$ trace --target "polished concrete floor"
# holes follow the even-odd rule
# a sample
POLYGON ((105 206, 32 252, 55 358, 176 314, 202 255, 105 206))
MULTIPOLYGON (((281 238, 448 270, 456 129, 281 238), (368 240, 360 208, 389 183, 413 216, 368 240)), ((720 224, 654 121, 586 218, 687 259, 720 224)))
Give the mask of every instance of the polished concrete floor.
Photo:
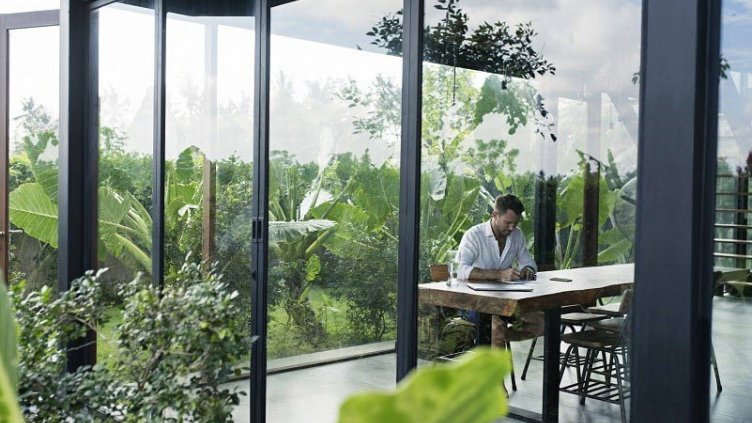
MULTIPOLYGON (((339 405, 350 394, 367 390, 394 389, 395 354, 387 354, 369 358, 273 375, 268 378, 267 409, 267 423, 336 423, 339 405)), ((713 336, 724 391, 716 396, 715 380, 711 379, 711 423, 752 422, 752 403, 748 394, 752 389, 752 301, 731 297, 717 297, 714 302, 713 336)), ((583 423, 620 422, 618 406, 589 399, 583 407, 579 405, 577 397, 561 392, 560 409, 560 421, 583 423)), ((510 404, 517 407, 537 411, 541 409, 542 362, 533 360, 526 381, 518 381, 518 392, 512 392, 510 404)), ((513 344, 515 368, 520 374, 529 346, 528 341, 513 344)), ((248 397, 243 397, 241 405, 236 409, 235 422, 249 422, 248 397)), ((248 391, 248 381, 235 383, 241 389, 248 391)))

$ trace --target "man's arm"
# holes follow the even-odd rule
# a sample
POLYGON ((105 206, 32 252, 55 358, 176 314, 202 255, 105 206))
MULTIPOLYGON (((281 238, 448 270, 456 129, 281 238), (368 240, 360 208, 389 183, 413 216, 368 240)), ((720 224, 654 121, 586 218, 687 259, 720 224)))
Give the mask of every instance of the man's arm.
POLYGON ((512 268, 506 269, 482 269, 474 267, 470 273, 468 279, 471 280, 491 280, 504 282, 520 280, 520 272, 517 270, 512 268))
POLYGON ((517 261, 521 271, 526 268, 530 268, 533 273, 537 272, 537 266, 534 259, 530 254, 527 248, 526 240, 524 235, 520 230, 521 241, 517 249, 517 261))
POLYGON ((458 256, 459 266, 457 278, 461 280, 469 280, 473 269, 473 265, 477 259, 479 254, 477 243, 467 231, 462 238, 458 250, 458 256))

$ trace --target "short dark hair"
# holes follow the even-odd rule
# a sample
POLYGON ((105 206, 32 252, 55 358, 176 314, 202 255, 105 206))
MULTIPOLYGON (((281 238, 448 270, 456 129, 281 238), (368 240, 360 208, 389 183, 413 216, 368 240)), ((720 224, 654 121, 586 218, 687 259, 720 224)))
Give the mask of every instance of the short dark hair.
POLYGON ((521 216, 524 211, 524 207, 522 203, 519 198, 511 194, 505 195, 500 195, 496 197, 495 204, 495 210, 500 213, 504 213, 508 210, 512 210, 516 214, 521 216))

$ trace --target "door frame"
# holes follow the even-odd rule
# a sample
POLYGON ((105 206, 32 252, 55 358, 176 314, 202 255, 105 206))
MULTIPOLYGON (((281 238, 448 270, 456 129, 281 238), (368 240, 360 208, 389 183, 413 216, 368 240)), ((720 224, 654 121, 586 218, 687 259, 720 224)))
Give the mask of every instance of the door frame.
POLYGON ((59 26, 59 10, 47 10, 30 12, 7 14, 0 14, 0 271, 6 285, 8 284, 9 224, 8 196, 9 168, 9 97, 9 37, 10 31, 55 26, 59 26))

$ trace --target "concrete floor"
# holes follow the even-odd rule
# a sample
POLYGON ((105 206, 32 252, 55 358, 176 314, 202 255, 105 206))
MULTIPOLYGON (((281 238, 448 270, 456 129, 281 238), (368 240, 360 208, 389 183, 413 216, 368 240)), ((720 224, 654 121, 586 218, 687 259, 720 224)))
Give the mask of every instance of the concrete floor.
MULTIPOLYGON (((388 354, 364 359, 273 375, 268 378, 267 409, 267 421, 271 423, 336 423, 339 404, 352 393, 376 389, 394 389, 395 354, 388 354)), ((752 401, 748 400, 752 385, 752 301, 729 297, 717 297, 714 302, 714 342, 724 391, 716 396, 715 380, 711 378, 711 423, 724 423, 752 421, 752 401)), ((560 406, 560 421, 584 423, 620 422, 618 406, 588 399, 585 406, 580 406, 577 397, 566 393, 561 393, 560 406)), ((533 360, 526 381, 520 381, 518 375, 518 392, 512 392, 509 405, 540 412, 542 400, 541 386, 542 376, 542 362, 533 360)), ((529 342, 513 343, 515 368, 519 375, 522 370, 529 342)), ((249 422, 248 397, 244 397, 235 414, 235 422, 249 422)), ((249 387, 247 380, 234 384, 247 392, 249 387)), ((542 349, 542 341, 537 348, 542 349)), ((573 376, 565 375, 565 379, 573 376)))

